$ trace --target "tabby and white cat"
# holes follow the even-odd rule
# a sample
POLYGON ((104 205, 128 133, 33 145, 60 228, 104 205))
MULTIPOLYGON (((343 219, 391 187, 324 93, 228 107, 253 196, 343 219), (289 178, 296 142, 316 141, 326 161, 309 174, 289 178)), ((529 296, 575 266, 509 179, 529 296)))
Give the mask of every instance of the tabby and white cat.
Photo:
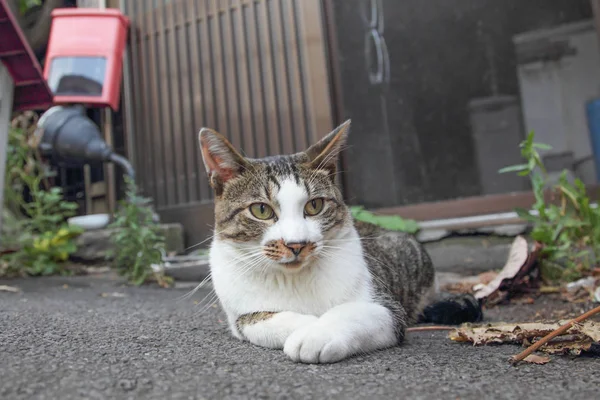
MULTIPOLYGON (((200 131, 199 138, 204 163, 215 194, 215 234, 210 251, 210 263, 213 285, 234 336, 260 346, 283 350, 293 361, 308 363, 332 363, 354 355, 394 346, 403 340, 407 326, 417 321, 433 290, 434 270, 430 258, 417 240, 409 234, 386 231, 375 226, 354 221, 334 180, 338 157, 351 125, 348 121, 306 150, 297 154, 256 159, 245 158, 219 133, 205 128, 200 131)), ((442 316, 468 311, 462 320, 479 319, 481 313, 477 303, 463 302, 447 303, 442 316)))

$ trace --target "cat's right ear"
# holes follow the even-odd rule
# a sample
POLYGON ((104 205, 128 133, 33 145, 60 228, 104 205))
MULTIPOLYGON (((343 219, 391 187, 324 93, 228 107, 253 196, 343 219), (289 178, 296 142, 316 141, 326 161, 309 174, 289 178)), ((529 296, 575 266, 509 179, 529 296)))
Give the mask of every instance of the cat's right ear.
POLYGON ((247 162, 243 156, 237 152, 233 146, 224 136, 213 130, 208 128, 202 128, 199 134, 199 142, 203 160, 211 186, 219 193, 226 182, 238 175, 246 168, 247 162))

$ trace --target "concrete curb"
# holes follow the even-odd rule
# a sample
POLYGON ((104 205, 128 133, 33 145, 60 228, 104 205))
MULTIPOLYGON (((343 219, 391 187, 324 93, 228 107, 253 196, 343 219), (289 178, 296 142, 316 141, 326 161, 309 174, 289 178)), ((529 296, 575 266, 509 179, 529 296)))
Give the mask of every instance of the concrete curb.
POLYGON ((208 257, 189 257, 183 256, 181 257, 175 257, 167 258, 164 266, 164 274, 172 278, 176 281, 187 282, 202 282, 210 273, 210 269, 208 261, 208 257))

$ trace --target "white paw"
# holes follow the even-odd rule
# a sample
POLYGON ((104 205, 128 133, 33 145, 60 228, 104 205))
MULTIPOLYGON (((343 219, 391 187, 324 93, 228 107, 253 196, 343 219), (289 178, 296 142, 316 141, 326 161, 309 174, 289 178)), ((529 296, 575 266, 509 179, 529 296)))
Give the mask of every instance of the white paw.
POLYGON ((345 337, 335 330, 335 327, 327 324, 323 324, 321 320, 308 325, 297 330, 289 336, 284 345, 284 352, 288 356, 295 362, 310 363, 335 363, 352 355, 349 344, 349 338, 345 337))

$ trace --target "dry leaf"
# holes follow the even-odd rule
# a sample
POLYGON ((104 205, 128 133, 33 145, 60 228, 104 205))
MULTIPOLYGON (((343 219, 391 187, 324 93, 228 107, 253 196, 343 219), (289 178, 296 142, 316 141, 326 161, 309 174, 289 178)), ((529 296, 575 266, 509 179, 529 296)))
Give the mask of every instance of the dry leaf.
POLYGON ((503 281, 507 279, 513 279, 519 272, 526 263, 529 256, 529 249, 527 241, 523 236, 517 236, 513 242, 510 250, 508 259, 505 265, 499 274, 485 286, 475 293, 475 297, 479 299, 486 298, 499 289, 503 281))
POLYGON ((498 276, 498 272, 494 271, 488 271, 482 273, 478 275, 480 282, 481 283, 485 285, 489 284, 491 282, 498 276))
POLYGON ((542 365, 547 363, 550 362, 550 358, 546 356, 541 356, 533 354, 528 355, 523 361, 530 363, 542 365))
POLYGON ((589 351, 593 344, 592 340, 586 337, 584 337, 577 340, 569 341, 565 341, 553 342, 546 344, 539 349, 547 354, 562 355, 566 355, 579 356, 583 352, 589 351))
MULTIPOLYGON (((521 344, 526 340, 533 342, 538 338, 544 337, 558 328, 571 320, 554 323, 533 323, 511 324, 491 324, 483 326, 476 326, 466 325, 455 329, 449 333, 449 338, 454 341, 459 342, 471 342, 476 346, 480 345, 510 343, 517 344, 521 344)), ((586 321, 580 324, 574 324, 564 335, 581 335, 589 339, 593 342, 600 342, 600 323, 592 321, 586 321)))
POLYGON ((17 293, 21 290, 17 287, 10 286, 6 285, 0 285, 0 291, 4 291, 13 293, 17 293))

